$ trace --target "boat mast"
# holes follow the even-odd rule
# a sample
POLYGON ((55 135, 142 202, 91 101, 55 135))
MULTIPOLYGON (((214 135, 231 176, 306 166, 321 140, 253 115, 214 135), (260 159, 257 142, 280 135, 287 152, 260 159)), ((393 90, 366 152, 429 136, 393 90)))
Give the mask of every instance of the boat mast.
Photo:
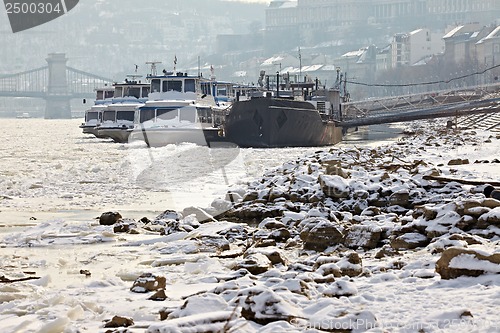
POLYGON ((201 77, 201 67, 200 60, 201 62, 200 57, 201 56, 198 56, 198 77, 201 77))
POLYGON ((298 81, 301 82, 301 74, 302 64, 301 51, 299 46, 298 50, 299 62, 299 76, 298 81))
POLYGON ((149 76, 156 76, 157 74, 157 69, 156 65, 162 63, 159 61, 149 61, 151 62, 146 62, 146 64, 150 65, 150 69, 151 71, 149 76))

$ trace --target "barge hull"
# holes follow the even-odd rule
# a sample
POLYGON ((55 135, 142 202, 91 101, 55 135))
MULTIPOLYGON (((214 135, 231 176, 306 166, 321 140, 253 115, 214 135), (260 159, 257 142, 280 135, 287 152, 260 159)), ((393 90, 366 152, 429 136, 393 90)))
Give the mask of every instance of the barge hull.
POLYGON ((332 120, 324 119, 311 103, 284 99, 264 98, 255 98, 250 100, 235 102, 225 124, 225 130, 226 140, 234 143, 241 147, 255 147, 259 148, 288 147, 327 146, 336 144, 342 140, 342 128, 338 127, 332 120))

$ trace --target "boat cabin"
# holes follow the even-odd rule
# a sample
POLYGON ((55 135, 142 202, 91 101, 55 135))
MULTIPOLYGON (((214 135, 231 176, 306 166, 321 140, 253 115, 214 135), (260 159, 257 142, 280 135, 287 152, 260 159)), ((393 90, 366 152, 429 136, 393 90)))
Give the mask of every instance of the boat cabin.
POLYGON ((229 82, 209 80, 205 81, 201 81, 201 90, 204 95, 209 95, 213 96, 217 104, 223 103, 232 102, 236 95, 233 83, 229 82))
POLYGON ((113 126, 132 125, 134 121, 135 113, 135 105, 125 104, 112 104, 105 109, 102 114, 102 122, 101 126, 105 127, 106 125, 113 126))
POLYGON ((114 92, 113 101, 114 103, 122 101, 124 102, 129 101, 137 100, 144 103, 147 99, 150 92, 150 83, 140 83, 142 82, 135 79, 139 76, 132 76, 133 79, 129 80, 127 77, 123 83, 114 83, 114 92))
POLYGON ((115 89, 113 88, 115 87, 104 86, 106 87, 95 89, 96 93, 96 101, 102 101, 108 99, 113 98, 115 89))
POLYGON ((100 123, 101 123, 102 119, 103 110, 104 110, 106 106, 102 105, 94 105, 89 109, 85 111, 85 123, 90 125, 94 125, 94 126, 100 123))
POLYGON ((165 72, 165 75, 161 76, 147 76, 150 81, 150 93, 163 93, 172 91, 177 92, 183 93, 194 92, 192 93, 200 92, 199 81, 200 83, 201 78, 196 76, 188 76, 188 74, 179 72, 175 74, 171 72, 165 72))
POLYGON ((151 95, 149 100, 174 99, 194 99, 196 94, 196 98, 206 99, 213 102, 216 105, 225 102, 230 102, 234 99, 235 93, 234 84, 229 82, 225 82, 206 79, 200 76, 195 76, 180 72, 176 73, 166 72, 164 76, 147 76, 151 83, 150 88, 151 95))

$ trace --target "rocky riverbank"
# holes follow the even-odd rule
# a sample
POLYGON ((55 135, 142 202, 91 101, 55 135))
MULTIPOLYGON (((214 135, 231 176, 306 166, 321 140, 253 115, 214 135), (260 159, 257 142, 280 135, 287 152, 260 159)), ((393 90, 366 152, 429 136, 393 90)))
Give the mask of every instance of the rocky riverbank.
MULTIPOLYGON (((127 246, 136 246, 142 255, 149 254, 150 260, 142 260, 141 266, 117 275, 125 287, 113 294, 115 306, 104 307, 95 317, 106 321, 98 326, 104 332, 434 332, 494 331, 500 327, 496 313, 500 291, 500 201, 484 196, 483 191, 488 183, 498 187, 499 173, 491 173, 499 167, 500 137, 470 131, 447 129, 441 124, 425 122, 414 126, 395 144, 372 148, 330 148, 286 163, 248 184, 231 188, 225 197, 214 201, 209 208, 188 207, 183 212, 167 211, 153 219, 131 220, 112 213, 103 214, 100 225, 93 224, 92 228, 109 238, 127 238, 127 246), (133 240, 142 235, 157 235, 149 240, 133 240), (182 297, 175 291, 183 288, 182 297)), ((77 320, 65 322, 65 328, 80 332, 85 325, 77 320)), ((31 236, 32 246, 38 246, 45 238, 40 236, 38 244, 31 236)))

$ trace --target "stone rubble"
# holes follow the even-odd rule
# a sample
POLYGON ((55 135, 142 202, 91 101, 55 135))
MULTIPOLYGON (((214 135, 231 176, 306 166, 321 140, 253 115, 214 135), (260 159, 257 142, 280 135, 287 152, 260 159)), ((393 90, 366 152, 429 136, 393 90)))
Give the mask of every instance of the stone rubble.
MULTIPOLYGON (((248 321, 264 326, 283 321, 290 325, 305 322, 317 328, 309 332, 324 332, 321 324, 313 322, 325 309, 314 308, 314 299, 324 303, 324 308, 330 309, 330 323, 353 321, 362 318, 375 327, 378 320, 373 313, 347 307, 332 316, 333 303, 324 300, 357 296, 356 279, 375 275, 392 270, 400 270, 408 265, 403 254, 415 251, 423 251, 436 258, 436 263, 414 273, 419 278, 454 279, 458 277, 500 273, 500 252, 486 253, 473 248, 480 245, 495 249, 500 243, 500 201, 485 197, 482 192, 486 184, 468 185, 459 180, 472 176, 452 168, 470 163, 466 158, 439 164, 410 157, 434 147, 449 147, 484 144, 475 132, 444 130, 426 123, 433 135, 426 135, 422 127, 392 145, 375 148, 334 148, 318 151, 312 155, 288 162, 242 188, 229 191, 224 199, 216 199, 212 206, 204 209, 191 207, 181 212, 166 211, 152 221, 146 218, 133 223, 120 218, 114 232, 155 232, 161 235, 191 235, 182 240, 184 253, 193 255, 208 254, 214 259, 225 260, 232 273, 213 276, 220 286, 210 291, 188 297, 182 306, 172 309, 165 308, 160 311, 163 322, 151 325, 147 332, 160 332, 175 324, 179 332, 211 331, 197 314, 188 312, 189 300, 200 297, 213 306, 214 327, 228 330, 248 321), (209 237, 202 231, 204 225, 217 225, 220 231, 209 237), (388 264, 384 267, 364 264, 382 259, 388 264), (438 181, 431 177, 452 177, 456 181, 438 181), (187 322, 200 326, 190 331, 187 322), (310 303, 304 310, 297 305, 310 303)), ((165 288, 165 278, 149 273, 138 278, 130 289, 135 292, 156 292, 165 288)), ((157 267, 189 261, 165 261, 157 267)), ((168 295, 160 293, 150 299, 166 299, 168 295)), ((168 243, 159 253, 170 254, 168 243)), ((343 332, 355 332, 355 327, 347 327, 343 332)))

